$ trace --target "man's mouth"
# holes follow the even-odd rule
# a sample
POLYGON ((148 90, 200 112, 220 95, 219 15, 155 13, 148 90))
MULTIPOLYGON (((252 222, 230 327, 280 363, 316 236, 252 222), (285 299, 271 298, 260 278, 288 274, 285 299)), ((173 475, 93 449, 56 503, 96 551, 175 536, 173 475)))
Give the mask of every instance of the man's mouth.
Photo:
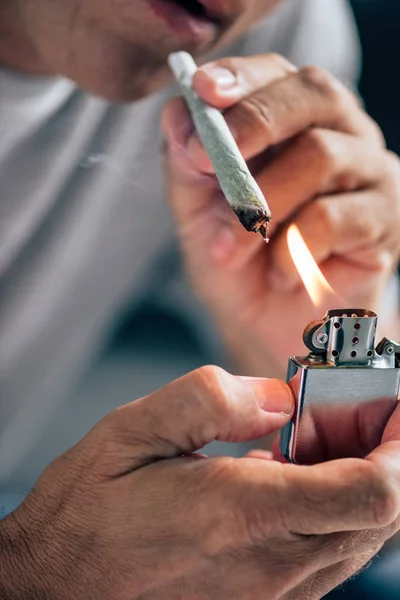
POLYGON ((196 39, 199 43, 204 44, 212 42, 218 35, 218 31, 223 27, 227 20, 225 16, 218 11, 219 0, 147 0, 149 6, 156 15, 160 18, 173 30, 182 37, 188 39, 196 39))
POLYGON ((171 0, 172 3, 186 10, 189 14, 198 19, 205 20, 209 21, 217 25, 221 25, 221 17, 216 14, 216 11, 213 12, 210 8, 206 6, 211 4, 209 1, 201 2, 197 0, 171 0))

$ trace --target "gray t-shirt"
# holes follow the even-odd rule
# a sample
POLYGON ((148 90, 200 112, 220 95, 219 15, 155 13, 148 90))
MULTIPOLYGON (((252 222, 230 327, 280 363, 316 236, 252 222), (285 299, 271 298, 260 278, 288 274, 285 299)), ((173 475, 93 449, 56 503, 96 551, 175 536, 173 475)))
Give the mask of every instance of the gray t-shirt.
MULTIPOLYGON (((160 156, 161 137, 158 118, 164 102, 177 91, 171 88, 128 106, 113 104, 86 94, 66 79, 23 74, 2 69, 0 75, 0 487, 11 487, 10 478, 22 468, 24 475, 16 479, 21 486, 28 474, 35 476, 53 454, 51 450, 35 463, 35 444, 44 439, 42 447, 47 448, 56 423, 64 423, 60 407, 75 383, 87 370, 121 311, 128 305, 133 307, 149 294, 188 320, 209 340, 206 318, 177 275, 172 277, 167 256, 174 243, 172 222, 166 202, 160 156)), ((272 51, 281 53, 298 65, 317 64, 327 68, 351 86, 355 82, 359 58, 357 38, 346 0, 288 0, 245 39, 225 52, 245 55, 272 51)), ((152 366, 150 352, 130 384, 128 400, 162 383, 168 372, 157 378, 162 360, 152 366)), ((64 428, 65 442, 68 446, 81 431, 79 414, 70 404, 65 411, 71 421, 64 428)), ((176 365, 170 372, 172 376, 190 366, 178 352, 176 365)), ((86 412, 87 423, 94 423, 98 415, 90 406, 86 412)), ((117 380, 107 392, 119 386, 117 380)))

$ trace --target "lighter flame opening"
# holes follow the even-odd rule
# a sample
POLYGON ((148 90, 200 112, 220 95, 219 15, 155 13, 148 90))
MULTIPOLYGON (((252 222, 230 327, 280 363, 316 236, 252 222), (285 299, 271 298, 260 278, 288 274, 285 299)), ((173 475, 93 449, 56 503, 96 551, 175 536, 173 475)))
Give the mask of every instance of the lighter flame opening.
POLYGON ((336 295, 319 268, 309 249, 303 239, 297 226, 293 224, 288 228, 287 238, 289 250, 293 261, 297 269, 309 295, 313 303, 317 307, 321 307, 324 301, 327 297, 336 295))

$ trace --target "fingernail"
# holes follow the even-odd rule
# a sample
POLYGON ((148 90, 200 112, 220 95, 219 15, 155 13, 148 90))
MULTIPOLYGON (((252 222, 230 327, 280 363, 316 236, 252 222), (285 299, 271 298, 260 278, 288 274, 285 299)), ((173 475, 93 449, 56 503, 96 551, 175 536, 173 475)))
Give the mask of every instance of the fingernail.
POLYGON ((270 413, 279 413, 289 415, 293 414, 294 406, 294 400, 290 389, 286 384, 279 380, 268 380, 268 384, 264 387, 266 395, 265 399, 261 404, 262 411, 263 410, 270 413))
POLYGON ((231 90, 233 88, 237 85, 237 79, 233 72, 228 69, 222 67, 211 65, 206 65, 201 67, 201 71, 211 78, 221 91, 231 90))

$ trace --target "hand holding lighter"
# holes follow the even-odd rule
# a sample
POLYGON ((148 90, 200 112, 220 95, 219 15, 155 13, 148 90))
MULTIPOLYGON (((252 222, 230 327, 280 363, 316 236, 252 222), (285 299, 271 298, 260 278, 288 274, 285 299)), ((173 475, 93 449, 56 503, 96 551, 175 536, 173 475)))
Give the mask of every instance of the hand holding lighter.
POLYGON ((306 356, 289 358, 287 382, 291 388, 296 402, 296 408, 293 420, 281 431, 280 450, 284 457, 292 463, 308 464, 315 461, 317 439, 318 429, 322 423, 324 427, 345 425, 345 419, 359 411, 364 411, 365 415, 358 414, 357 418, 373 415, 372 407, 379 403, 380 414, 384 414, 385 420, 383 427, 395 408, 398 400, 400 381, 400 345, 385 338, 375 347, 375 338, 378 318, 375 313, 361 309, 329 310, 323 320, 310 323, 304 331, 303 340, 310 353, 306 356))

